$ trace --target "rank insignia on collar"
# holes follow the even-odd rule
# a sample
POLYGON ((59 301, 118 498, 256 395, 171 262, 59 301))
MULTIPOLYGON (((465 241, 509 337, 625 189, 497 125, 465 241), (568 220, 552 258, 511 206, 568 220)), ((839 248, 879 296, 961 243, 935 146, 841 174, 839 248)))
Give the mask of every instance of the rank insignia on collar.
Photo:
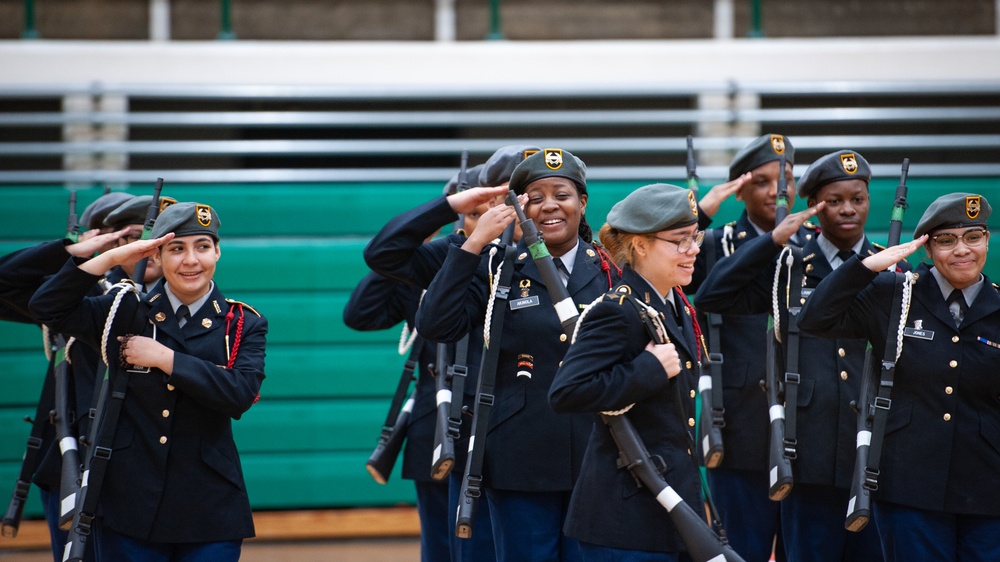
POLYGON ((521 253, 521 254, 517 256, 517 260, 520 261, 526 259, 527 255, 527 253, 521 253))
POLYGON ((544 161, 547 167, 552 170, 558 170, 563 164, 563 153, 561 149, 547 148, 544 152, 544 161))
POLYGON ((771 144, 773 149, 776 154, 783 154, 785 151, 785 143, 782 135, 771 135, 771 144))
POLYGON ((587 248, 589 249, 586 250, 586 254, 590 257, 592 258, 596 256, 596 252, 592 249, 587 248))
POLYGON ((165 320, 166 316, 164 312, 158 312, 155 314, 155 318, 157 322, 161 322, 165 320))
POLYGON ((842 167, 846 173, 853 174, 857 172, 858 166, 855 154, 850 153, 848 154, 842 154, 840 157, 842 167))
POLYGON ((650 296, 648 291, 646 292, 644 292, 644 299, 646 304, 651 304, 650 296))
POLYGON ((154 302, 161 297, 162 293, 156 293, 158 294, 153 295, 149 300, 150 303, 154 302))
POLYGON ((221 309, 217 301, 213 299, 212 303, 216 313, 221 313, 221 309))
POLYGON ((211 328, 212 324, 212 320, 208 318, 204 318, 201 322, 202 326, 207 329, 207 328, 211 328))
POLYGON ((521 290, 521 297, 524 298, 528 297, 528 295, 531 283, 529 279, 523 279, 519 282, 519 286, 521 290))
POLYGON ((967 196, 965 199, 965 206, 967 217, 971 219, 976 219, 980 213, 981 205, 981 200, 980 196, 967 196))

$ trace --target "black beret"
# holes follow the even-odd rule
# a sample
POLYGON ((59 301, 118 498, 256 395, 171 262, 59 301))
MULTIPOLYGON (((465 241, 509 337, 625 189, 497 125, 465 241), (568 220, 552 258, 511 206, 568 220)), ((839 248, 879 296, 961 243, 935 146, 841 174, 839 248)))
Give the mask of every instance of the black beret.
POLYGON ((124 192, 110 192, 99 197, 93 202, 87 206, 79 220, 81 226, 87 229, 93 229, 102 227, 106 216, 126 201, 135 197, 134 195, 124 192))
POLYGON ((207 205, 189 202, 175 204, 162 211, 156 221, 151 234, 151 238, 157 238, 171 232, 177 237, 201 234, 207 234, 219 241, 218 231, 221 224, 216 211, 207 205))
MULTIPOLYGON (((129 225, 145 223, 149 207, 153 200, 153 196, 149 195, 133 197, 121 204, 105 217, 103 222, 104 226, 112 227, 116 229, 129 225)), ((170 197, 160 196, 159 208, 160 212, 169 206, 175 204, 176 200, 170 197)))
POLYGON ((652 184, 638 188, 613 206, 607 216, 606 222, 616 229, 627 233, 640 234, 659 232, 698 223, 698 214, 696 198, 691 190, 668 184, 652 184))
POLYGON ((991 207, 985 197, 976 194, 966 193, 952 193, 940 197, 930 204, 921 217, 914 232, 914 238, 918 238, 924 234, 940 229, 949 228, 956 228, 980 225, 985 227, 991 212, 991 207))
MULTIPOLYGON (((469 188, 478 187, 478 178, 484 164, 480 164, 466 169, 466 177, 469 188)), ((445 184, 442 194, 447 195, 455 194, 458 190, 460 172, 458 172, 445 184)))
POLYGON ((745 173, 755 169, 769 162, 778 160, 783 153, 786 158, 786 162, 794 165, 794 147, 788 138, 778 134, 766 134, 759 137, 738 152, 735 156, 730 166, 729 181, 733 180, 745 173))
POLYGON ((853 150, 841 150, 836 152, 822 156, 811 164, 803 174, 797 183, 799 197, 806 198, 813 196, 822 187, 833 182, 856 179, 863 180, 866 186, 870 184, 871 174, 871 168, 863 156, 853 150))
POLYGON ((540 179, 552 177, 560 177, 569 179, 575 183, 581 193, 586 193, 586 165, 578 158, 565 150, 557 148, 547 148, 529 155, 516 167, 511 175, 509 188, 519 195, 523 193, 526 187, 531 183, 540 179))
POLYGON ((485 187, 495 187, 510 181, 514 169, 528 156, 542 150, 538 147, 523 145, 509 145, 498 149, 485 163, 479 177, 479 185, 485 187))

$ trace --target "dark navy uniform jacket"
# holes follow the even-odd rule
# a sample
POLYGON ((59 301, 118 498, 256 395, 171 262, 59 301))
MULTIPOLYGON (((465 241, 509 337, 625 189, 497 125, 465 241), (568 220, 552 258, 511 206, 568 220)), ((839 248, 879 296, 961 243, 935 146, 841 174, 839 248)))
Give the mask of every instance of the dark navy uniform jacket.
MULTIPOLYGON (((863 371, 866 341, 855 338, 826 339, 800 333, 798 373, 802 376, 798 392, 797 423, 798 457, 792 462, 796 483, 834 486, 845 489, 850 488, 856 448, 856 414, 850 405, 852 400, 857 400, 863 371)), ((698 295, 699 308, 708 312, 719 311, 765 313, 772 310, 772 293, 776 260, 782 248, 774 243, 769 235, 763 235, 744 245, 740 252, 720 262, 702 285, 698 295)), ((805 275, 803 295, 808 295, 832 270, 815 237, 807 242, 802 250, 805 275)), ((866 238, 860 253, 867 257, 877 251, 866 238)), ((758 343, 762 348, 765 344, 762 338, 758 343)), ((759 445, 766 450, 766 440, 759 445)))
MULTIPOLYGON (((122 534, 152 542, 208 542, 240 539, 254 535, 252 516, 237 449, 233 439, 231 423, 249 409, 258 395, 263 377, 267 321, 246 305, 242 336, 234 366, 227 370, 226 330, 230 324, 230 345, 234 345, 238 313, 227 323, 230 305, 216 285, 203 306, 180 329, 161 280, 141 301, 133 292, 124 296, 116 314, 108 347, 109 377, 128 376, 127 392, 117 429, 97 513, 108 527, 122 534), (120 351, 116 336, 134 334, 152 337, 175 351, 173 375, 168 376, 156 369, 148 373, 127 373, 117 361, 120 351)), ((31 310, 38 320, 97 348, 115 295, 85 297, 99 278, 78 269, 75 258, 40 288, 30 302, 31 310)))
MULTIPOLYGON (((765 378, 766 353, 765 342, 768 314, 741 314, 727 310, 722 315, 721 339, 724 417, 725 425, 722 429, 724 452, 721 468, 762 472, 768 471, 767 448, 769 425, 767 397, 758 384, 765 378)), ((724 260, 723 244, 729 245, 731 255, 759 235, 744 211, 736 222, 714 230, 717 265, 724 260)), ((697 255, 692 283, 685 288, 689 294, 698 291, 707 274, 707 247, 697 255)), ((798 233, 799 240, 806 241, 814 236, 814 230, 803 228, 798 233)), ((701 311, 700 293, 692 297, 696 308, 701 311)), ((706 339, 709 339, 708 323, 702 323, 706 339)))
MULTIPOLYGON (((988 278, 957 329, 937 282, 926 264, 918 266, 907 322, 908 331, 896 367, 881 462, 881 474, 875 499, 931 511, 1000 517, 1000 449, 1000 348, 981 341, 1000 342, 1000 293, 988 278)), ((893 274, 871 272, 859 259, 851 258, 820 283, 801 312, 800 327, 825 337, 866 337, 881 358, 885 345, 894 281, 893 274)))
MULTIPOLYGON (((344 309, 344 322, 350 328, 361 331, 366 331, 387 329, 404 321, 412 328, 422 289, 370 272, 359 283, 352 293, 344 309)), ((422 347, 419 353, 419 371, 415 392, 415 402, 407 429, 402 470, 402 478, 420 481, 434 481, 431 472, 436 424, 436 381, 427 367, 435 362, 437 344, 422 339, 422 347)), ((460 456, 464 460, 465 450, 456 443, 456 465, 460 456)))
MULTIPOLYGON (((490 419, 485 452, 484 485, 497 489, 523 491, 570 491, 575 482, 593 421, 591 416, 582 414, 556 415, 549 405, 547 395, 557 368, 569 345, 539 271, 523 242, 518 245, 509 300, 507 306, 496 376, 496 398, 490 419)), ((489 295, 489 281, 481 264, 487 259, 452 246, 440 272, 428 289, 417 315, 417 329, 428 338, 440 341, 455 341, 469 331, 482 332, 489 295)), ((592 246, 579 238, 575 263, 566 288, 577 306, 585 306, 609 289, 608 279, 592 246)), ((498 252, 493 268, 503 256, 498 252)))
MULTIPOLYGON (((25 322, 39 324, 31 317, 28 305, 31 297, 48 276, 55 274, 66 262, 70 255, 65 249, 66 245, 63 240, 56 240, 13 252, 0 259, 0 301, 25 322)), ((74 430, 77 436, 85 436, 89 428, 88 411, 92 404, 95 388, 99 355, 96 349, 81 342, 72 342, 68 348, 70 383, 73 400, 70 404, 75 415, 74 430)), ((43 455, 33 482, 46 489, 58 490, 60 482, 61 451, 54 439, 43 439, 43 455)), ((124 271, 116 267, 105 276, 109 284, 113 284, 125 278, 124 271)), ((44 434, 54 438, 54 432, 47 420, 34 420, 48 426, 44 434)), ((96 283, 88 294, 92 296, 103 294, 103 289, 96 283)), ((46 377, 54 376, 54 358, 49 363, 46 377)), ((42 397, 42 400, 50 400, 54 408, 54 396, 42 397)))
MULTIPOLYGON (((675 322, 673 308, 661 301, 651 286, 630 268, 625 267, 622 282, 632 288, 632 295, 664 314, 664 325, 680 356, 682 372, 670 379, 657 358, 643 349, 651 340, 634 305, 622 299, 620 294, 610 292, 590 309, 578 327, 578 333, 555 377, 550 393, 551 406, 558 412, 579 412, 594 413, 621 409, 634 404, 626 414, 635 427, 650 454, 662 457, 667 468, 664 478, 697 513, 703 513, 697 462, 691 453, 698 354, 690 313, 681 307, 681 327, 675 322)), ((619 452, 607 427, 597 418, 589 440, 579 479, 573 492, 565 528, 566 534, 581 541, 616 548, 648 551, 675 552, 685 549, 670 520, 668 513, 649 490, 639 487, 628 469, 618 465, 619 452)))

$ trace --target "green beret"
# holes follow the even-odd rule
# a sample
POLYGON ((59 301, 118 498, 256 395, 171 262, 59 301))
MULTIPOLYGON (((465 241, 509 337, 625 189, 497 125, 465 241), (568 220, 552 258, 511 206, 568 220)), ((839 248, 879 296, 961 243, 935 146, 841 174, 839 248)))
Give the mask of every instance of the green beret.
POLYGON ((102 227, 105 219, 109 214, 126 201, 135 197, 134 195, 124 192, 111 192, 98 197, 96 200, 86 207, 79 220, 81 226, 87 229, 93 229, 102 227))
MULTIPOLYGON (((145 224, 148 209, 153 200, 153 196, 149 195, 133 197, 121 204, 105 217, 103 222, 104 226, 112 227, 118 229, 128 225, 139 224, 145 224)), ((160 196, 159 210, 161 212, 167 207, 176 203, 175 199, 168 197, 160 196)))
POLYGON ((514 169, 528 156, 541 150, 538 146, 510 145, 498 149, 485 163, 479 177, 479 185, 486 187, 495 187, 510 181, 514 169))
POLYGON ((759 137, 738 152, 735 156, 730 166, 729 181, 734 179, 769 162, 778 160, 783 153, 786 158, 786 162, 794 165, 794 147, 788 138, 778 134, 766 134, 759 137))
MULTIPOLYGON (((484 164, 480 164, 466 169, 466 176, 468 187, 478 187, 478 178, 484 164)), ((460 172, 457 172, 446 184, 443 191, 444 196, 454 194, 458 191, 459 181, 459 176, 460 172)))
POLYGON ((211 235, 217 242, 219 239, 218 232, 220 225, 220 221, 216 211, 209 206, 190 202, 173 204, 159 214, 151 233, 151 238, 157 238, 172 232, 178 237, 202 234, 211 235))
POLYGON ((565 150, 557 148, 545 148, 526 157, 522 162, 517 165, 511 175, 509 188, 519 195, 523 193, 529 184, 540 179, 552 177, 560 177, 568 179, 575 183, 581 194, 586 193, 586 165, 578 158, 565 150))
POLYGON ((652 184, 638 188, 612 207, 607 216, 607 224, 620 231, 636 234, 652 233, 683 227, 698 223, 698 214, 696 198, 691 190, 668 184, 652 184))
POLYGON ((846 180, 857 179, 864 181, 866 186, 870 184, 871 174, 871 169, 867 161, 859 153, 849 150, 841 150, 836 152, 822 156, 811 164, 803 174, 797 183, 799 197, 806 198, 813 196, 818 192, 820 188, 830 183, 846 180))
POLYGON ((976 194, 966 193, 952 193, 940 197, 930 204, 921 217, 914 232, 914 239, 939 229, 973 226, 986 226, 991 212, 991 207, 985 197, 976 194))

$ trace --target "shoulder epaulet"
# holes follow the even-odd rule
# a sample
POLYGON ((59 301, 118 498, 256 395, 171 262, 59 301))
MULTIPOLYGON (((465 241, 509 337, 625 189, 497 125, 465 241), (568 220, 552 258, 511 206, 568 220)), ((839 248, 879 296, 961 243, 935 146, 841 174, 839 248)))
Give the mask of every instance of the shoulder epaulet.
POLYGON ((232 299, 226 298, 225 301, 231 304, 239 304, 253 312, 256 316, 260 317, 262 315, 248 304, 244 302, 232 299))

